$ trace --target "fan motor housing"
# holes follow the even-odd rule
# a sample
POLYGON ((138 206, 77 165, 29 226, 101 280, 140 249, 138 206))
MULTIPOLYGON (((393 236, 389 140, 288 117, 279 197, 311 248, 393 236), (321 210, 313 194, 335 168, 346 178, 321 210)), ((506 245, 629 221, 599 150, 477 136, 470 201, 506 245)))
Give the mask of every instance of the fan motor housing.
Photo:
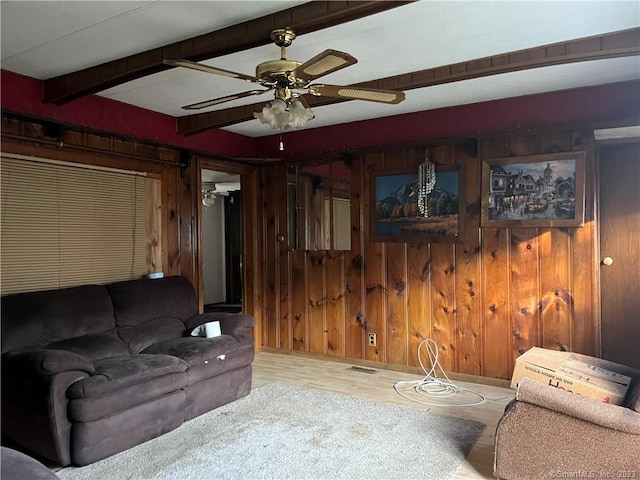
POLYGON ((292 75, 292 72, 303 63, 292 60, 282 59, 278 60, 267 61, 259 64, 256 68, 256 76, 263 85, 276 85, 280 87, 300 87, 304 86, 306 82, 301 82, 292 75))

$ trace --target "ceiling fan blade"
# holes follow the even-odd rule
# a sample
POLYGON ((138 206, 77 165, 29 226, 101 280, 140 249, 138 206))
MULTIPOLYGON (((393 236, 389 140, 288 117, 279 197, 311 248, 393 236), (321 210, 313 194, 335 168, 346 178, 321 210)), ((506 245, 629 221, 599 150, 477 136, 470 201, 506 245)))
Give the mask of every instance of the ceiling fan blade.
POLYGON ((295 77, 304 81, 310 81, 325 75, 357 63, 357 59, 347 53, 334 50, 328 49, 305 62, 296 68, 294 72, 295 77))
POLYGON ((164 59, 162 63, 169 65, 183 67, 228 77, 241 79, 250 82, 258 83, 258 79, 255 77, 236 72, 226 70, 183 59, 164 59))
POLYGON ((340 98, 356 99, 361 100, 392 104, 397 104, 401 102, 405 99, 405 93, 401 91, 378 89, 363 88, 354 86, 347 86, 325 85, 319 84, 317 85, 312 85, 308 87, 309 91, 312 95, 340 98))
POLYGON ((182 109, 189 110, 195 110, 204 108, 226 102, 254 95, 259 95, 264 93, 270 91, 270 88, 265 90, 253 90, 209 100, 188 105, 182 107, 182 109))

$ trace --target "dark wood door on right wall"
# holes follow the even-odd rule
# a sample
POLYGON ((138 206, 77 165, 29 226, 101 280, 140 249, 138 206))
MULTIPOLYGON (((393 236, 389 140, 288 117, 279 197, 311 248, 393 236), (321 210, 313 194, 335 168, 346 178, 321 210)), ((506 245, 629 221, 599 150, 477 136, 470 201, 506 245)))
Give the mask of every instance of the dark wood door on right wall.
POLYGON ((599 150, 600 216, 601 326, 601 341, 603 358, 640 369, 640 142, 633 143, 609 144, 601 145, 599 150))

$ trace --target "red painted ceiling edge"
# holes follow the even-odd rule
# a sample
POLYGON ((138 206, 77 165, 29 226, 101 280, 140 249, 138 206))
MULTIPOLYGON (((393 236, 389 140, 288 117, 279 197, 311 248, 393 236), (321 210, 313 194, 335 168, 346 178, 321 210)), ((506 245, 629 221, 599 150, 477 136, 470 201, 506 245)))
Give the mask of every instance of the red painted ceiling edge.
MULTIPOLYGON (((284 134, 285 157, 316 154, 322 152, 336 152, 345 150, 457 137, 474 136, 479 134, 524 128, 568 124, 606 122, 633 119, 640 123, 640 81, 632 81, 531 95, 438 109, 294 132, 284 134)), ((263 156, 278 156, 279 134, 256 138, 256 151, 263 156)))
POLYGON ((438 109, 294 132, 284 134, 285 152, 278 152, 279 135, 272 135, 255 139, 218 129, 187 137, 177 135, 173 117, 94 95, 88 96, 59 107, 41 102, 42 81, 2 70, 1 107, 13 111, 138 138, 176 147, 232 157, 290 157, 455 137, 474 136, 480 134, 521 128, 563 124, 603 122, 629 118, 640 119, 640 80, 511 98, 438 109))
POLYGON ((255 142, 252 138, 218 129, 187 137, 176 134, 176 123, 173 117, 95 95, 90 95, 61 106, 42 103, 42 81, 29 77, 1 70, 1 107, 8 110, 103 131, 129 136, 171 146, 231 157, 255 157, 255 142))

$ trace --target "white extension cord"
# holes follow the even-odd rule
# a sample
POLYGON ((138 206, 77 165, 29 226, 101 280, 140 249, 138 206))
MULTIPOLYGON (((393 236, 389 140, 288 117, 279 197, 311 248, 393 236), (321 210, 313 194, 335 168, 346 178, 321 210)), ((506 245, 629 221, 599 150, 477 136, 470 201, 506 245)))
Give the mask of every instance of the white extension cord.
POLYGON ((394 388, 398 394, 405 398, 425 405, 443 407, 468 407, 477 406, 485 403, 486 399, 483 395, 473 390, 456 385, 449 379, 439 363, 438 359, 439 353, 437 343, 431 339, 424 339, 418 347, 418 360, 422 368, 426 375, 423 379, 416 381, 400 381, 394 384, 394 388), (468 393, 480 399, 476 402, 466 403, 445 402, 435 403, 423 400, 420 398, 443 399, 450 398, 462 393, 468 393), (431 367, 427 370, 422 359, 422 349, 426 350, 431 367), (443 379, 438 378, 438 369, 442 373, 443 379), (405 393, 410 391, 414 392, 414 396, 410 396, 405 393))

